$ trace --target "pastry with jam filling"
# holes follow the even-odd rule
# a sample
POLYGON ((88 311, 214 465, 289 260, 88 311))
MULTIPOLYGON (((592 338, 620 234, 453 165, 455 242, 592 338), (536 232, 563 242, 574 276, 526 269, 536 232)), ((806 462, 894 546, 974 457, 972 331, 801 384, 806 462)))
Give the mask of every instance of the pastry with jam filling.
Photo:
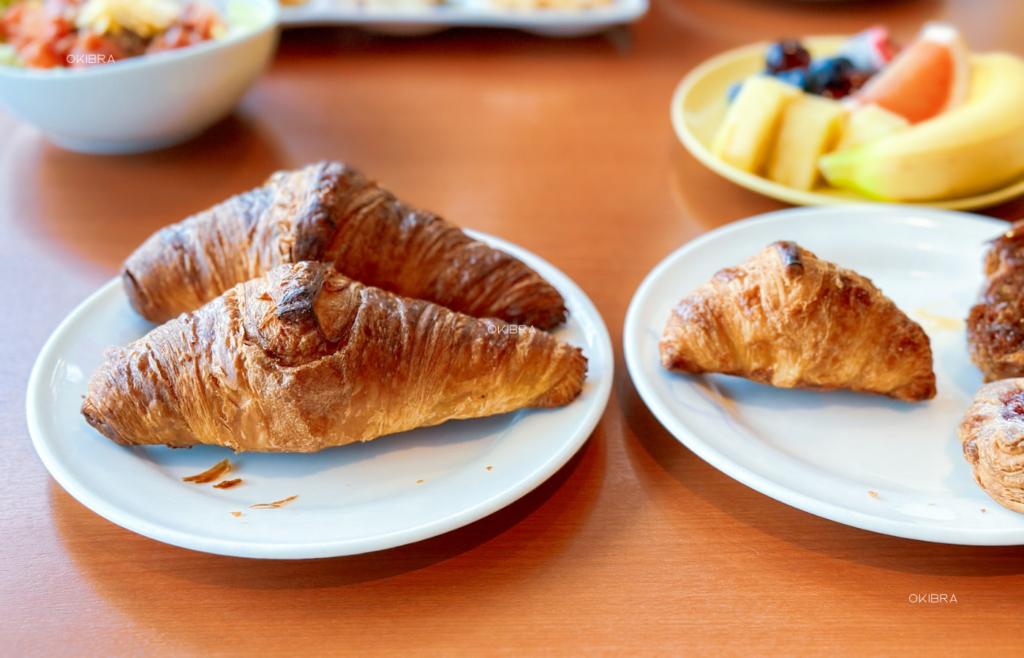
POLYGON ((975 395, 973 405, 966 412, 958 431, 966 460, 971 464, 973 478, 992 499, 1004 507, 1019 512, 1024 512, 1024 378, 1005 379, 984 385, 975 395))

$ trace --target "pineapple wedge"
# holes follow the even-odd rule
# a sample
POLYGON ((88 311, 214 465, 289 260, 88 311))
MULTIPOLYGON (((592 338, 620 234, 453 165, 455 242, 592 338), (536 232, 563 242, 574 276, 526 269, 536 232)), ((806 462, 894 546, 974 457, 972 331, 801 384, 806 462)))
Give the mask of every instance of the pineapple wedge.
POLYGON ((842 151, 854 148, 892 134, 906 130, 910 127, 910 122, 901 116, 874 104, 870 104, 855 110, 849 115, 844 125, 842 136, 835 150, 842 151))
POLYGON ((778 129, 780 116, 788 103, 803 93, 796 87, 765 75, 755 75, 745 80, 738 94, 731 104, 713 140, 712 152, 724 161, 744 171, 759 174, 763 171, 778 129))
POLYGON ((818 159, 833 148, 840 138, 845 112, 840 102, 808 94, 802 94, 799 98, 787 104, 782 116, 777 140, 770 157, 768 176, 771 180, 795 189, 811 190, 819 178, 818 159))

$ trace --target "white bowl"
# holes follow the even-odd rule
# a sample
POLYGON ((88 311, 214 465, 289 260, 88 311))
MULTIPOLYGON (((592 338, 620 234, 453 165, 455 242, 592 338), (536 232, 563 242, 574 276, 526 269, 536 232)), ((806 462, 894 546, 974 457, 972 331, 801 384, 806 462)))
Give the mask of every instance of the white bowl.
POLYGON ((192 138, 229 113, 269 63, 277 46, 278 0, 212 0, 230 26, 227 37, 180 49, 81 69, 41 70, 0 65, 0 104, 14 116, 41 129, 55 144, 73 151, 108 154, 141 152, 166 147, 192 138))

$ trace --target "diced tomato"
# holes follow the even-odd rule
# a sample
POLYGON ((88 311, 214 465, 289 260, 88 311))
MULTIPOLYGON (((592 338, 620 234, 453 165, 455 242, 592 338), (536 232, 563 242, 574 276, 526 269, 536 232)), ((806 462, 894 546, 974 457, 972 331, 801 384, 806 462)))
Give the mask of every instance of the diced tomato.
POLYGON ((181 23, 185 28, 197 34, 201 40, 207 40, 217 37, 224 31, 225 27, 215 8, 205 3, 199 2, 194 2, 185 6, 182 12, 181 23))

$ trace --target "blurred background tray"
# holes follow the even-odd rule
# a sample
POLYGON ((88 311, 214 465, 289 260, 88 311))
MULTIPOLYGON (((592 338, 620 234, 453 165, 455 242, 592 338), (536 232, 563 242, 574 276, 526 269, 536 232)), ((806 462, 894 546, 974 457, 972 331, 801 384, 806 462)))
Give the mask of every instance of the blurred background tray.
POLYGON ((574 37, 597 33, 614 26, 635 21, 648 10, 648 0, 614 0, 603 6, 572 9, 537 8, 513 8, 504 6, 492 0, 449 0, 441 4, 419 4, 414 1, 367 4, 352 0, 309 0, 303 4, 288 6, 282 3, 280 22, 283 27, 330 25, 355 25, 374 31, 392 34, 408 35, 425 34, 456 26, 513 28, 550 37, 574 37))

